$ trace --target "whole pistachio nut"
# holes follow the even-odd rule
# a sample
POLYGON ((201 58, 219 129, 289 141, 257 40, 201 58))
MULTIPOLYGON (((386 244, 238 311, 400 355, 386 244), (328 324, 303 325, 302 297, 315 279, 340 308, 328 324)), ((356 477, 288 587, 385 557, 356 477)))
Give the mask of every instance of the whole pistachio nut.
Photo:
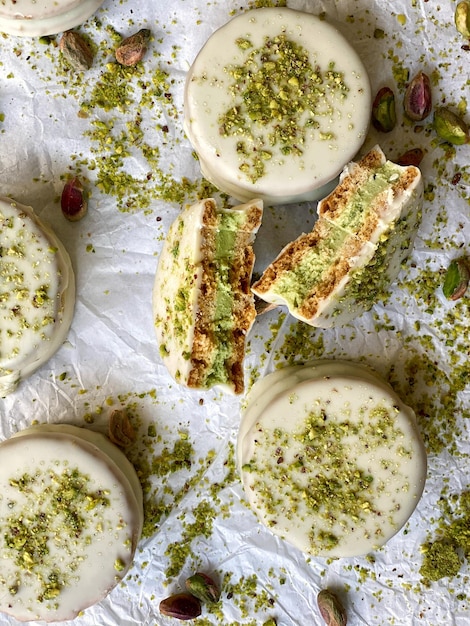
POLYGON ((446 107, 435 108, 434 117, 434 128, 439 137, 445 141, 457 145, 461 145, 470 142, 469 129, 465 121, 446 107))
POLYGON ((421 162, 424 157, 424 151, 420 148, 414 148, 407 151, 400 156, 396 161, 398 165, 406 166, 413 165, 417 167, 419 166, 421 162))
POLYGON ((201 615, 201 605, 199 600, 194 595, 187 593, 178 593, 166 598, 160 602, 159 610, 162 615, 175 618, 185 622, 196 618, 201 615))
POLYGON ((373 102, 372 109, 372 124, 378 131, 387 133, 393 130, 396 124, 396 120, 395 97, 393 91, 388 87, 383 87, 378 92, 373 102))
POLYGON ((347 622, 347 616, 344 608, 335 594, 326 589, 321 591, 320 591, 317 597, 317 601, 318 607, 324 621, 327 626, 346 626, 347 622))
POLYGON ((86 70, 90 68, 93 62, 94 54, 89 44, 78 32, 69 30, 63 33, 59 43, 59 48, 66 61, 76 70, 86 70))
POLYGON ((217 602, 220 598, 220 592, 217 586, 211 577, 203 573, 198 572, 186 580, 186 587, 188 591, 201 601, 210 603, 217 602))
POLYGON ((432 105, 432 99, 431 86, 429 78, 424 72, 419 71, 409 83, 405 92, 404 99, 404 109, 407 116, 414 121, 422 121, 431 113, 432 105))
POLYGON ((465 295, 470 281, 470 258, 461 257, 451 262, 446 272, 443 287, 443 292, 445 297, 454 301, 459 299, 465 295))
POLYGON ((70 221, 77 221, 83 218, 87 212, 88 206, 87 194, 80 179, 78 177, 74 177, 66 182, 63 188, 61 196, 61 209, 64 217, 70 221))
POLYGON ((454 15, 455 23, 458 32, 466 38, 470 40, 470 1, 464 0, 457 4, 454 15))
POLYGON ((115 52, 116 59, 121 65, 128 66, 133 66, 142 60, 148 48, 148 44, 150 40, 151 31, 147 29, 141 29, 138 32, 123 40, 115 52))

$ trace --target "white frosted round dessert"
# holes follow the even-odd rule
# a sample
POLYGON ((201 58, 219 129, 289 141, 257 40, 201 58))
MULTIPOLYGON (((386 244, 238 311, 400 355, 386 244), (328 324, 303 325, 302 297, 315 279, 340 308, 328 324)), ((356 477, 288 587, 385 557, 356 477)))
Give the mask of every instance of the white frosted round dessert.
POLYGON ((0 3, 0 32, 18 36, 30 36, 28 37, 56 34, 74 27, 86 21, 102 4, 103 0, 9 0, 0 3))
POLYGON ((0 397, 4 397, 15 390, 19 382, 30 375, 50 358, 65 340, 72 320, 75 303, 75 280, 70 258, 64 247, 52 230, 39 220, 32 209, 8 198, 0 198, 0 397))
POLYGON ((355 156, 365 140, 371 113, 371 92, 367 72, 357 53, 334 26, 314 15, 286 8, 263 8, 248 11, 234 18, 212 34, 195 59, 187 76, 185 88, 185 130, 199 158, 202 174, 222 191, 239 200, 245 202, 255 197, 271 204, 284 204, 322 198, 333 188, 344 165, 355 156))
POLYGON ((242 482, 249 504, 261 522, 275 534, 310 555, 337 558, 363 555, 382 546, 403 527, 415 509, 424 488, 427 468, 426 454, 417 426, 414 412, 400 400, 391 387, 370 370, 356 363, 326 360, 303 366, 295 366, 276 371, 257 382, 249 393, 239 432, 237 453, 242 482))
POLYGON ((0 444, 0 540, 2 544, 2 569, 0 579, 0 610, 20 621, 42 620, 52 622, 74 619, 80 612, 104 598, 124 577, 131 566, 143 524, 142 490, 134 468, 122 452, 103 435, 71 425, 41 425, 28 428, 0 444))

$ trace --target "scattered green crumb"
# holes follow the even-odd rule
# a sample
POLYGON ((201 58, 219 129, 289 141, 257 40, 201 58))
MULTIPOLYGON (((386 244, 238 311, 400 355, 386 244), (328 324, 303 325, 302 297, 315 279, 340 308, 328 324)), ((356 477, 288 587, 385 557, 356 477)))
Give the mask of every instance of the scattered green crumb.
POLYGON ((422 550, 424 554, 423 562, 420 568, 420 573, 424 581, 437 581, 443 578, 447 577, 451 578, 458 574, 461 567, 461 561, 457 551, 457 545, 453 542, 447 539, 437 539, 431 543, 423 546, 422 550))
POLYGON ((470 557, 470 490, 466 490, 458 494, 449 494, 445 488, 439 502, 443 514, 437 524, 437 539, 427 541, 422 547, 423 560, 420 570, 423 584, 437 581, 443 578, 452 578, 458 575, 461 569, 463 561, 470 557))

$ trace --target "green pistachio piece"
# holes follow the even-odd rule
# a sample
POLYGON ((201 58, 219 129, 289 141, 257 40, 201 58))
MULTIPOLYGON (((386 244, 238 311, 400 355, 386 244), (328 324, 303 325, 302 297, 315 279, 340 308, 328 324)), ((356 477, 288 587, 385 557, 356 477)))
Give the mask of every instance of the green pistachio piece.
POLYGON ((446 107, 440 107, 435 110, 434 115, 434 128, 439 137, 445 141, 457 145, 461 145, 470 142, 469 129, 466 123, 458 116, 446 107))
POLYGON ((220 597, 220 592, 217 586, 211 577, 203 573, 198 572, 187 579, 185 584, 188 591, 203 602, 217 602, 220 597))
POLYGON ((456 300, 464 296, 470 281, 470 260, 466 258, 462 257, 452 261, 449 266, 444 279, 443 290, 445 297, 451 300, 456 300))
POLYGON ((454 18, 456 27, 458 32, 466 38, 470 40, 470 2, 467 0, 463 0, 456 6, 454 18))
POLYGON ((317 603, 321 614, 327 626, 346 626, 347 622, 347 618, 346 611, 337 597, 333 592, 325 589, 325 590, 320 591, 317 597, 317 603))
POLYGON ((388 87, 384 87, 380 89, 375 98, 372 107, 372 124, 378 131, 387 133, 393 130, 396 124, 396 120, 395 97, 393 91, 388 87))

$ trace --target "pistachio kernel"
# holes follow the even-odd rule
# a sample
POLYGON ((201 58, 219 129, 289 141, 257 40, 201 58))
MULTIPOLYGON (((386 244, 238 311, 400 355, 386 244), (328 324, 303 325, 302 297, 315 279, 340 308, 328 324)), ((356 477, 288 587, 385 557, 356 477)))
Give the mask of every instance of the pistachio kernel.
POLYGON ((211 603, 216 602, 220 599, 220 592, 217 586, 211 577, 203 573, 198 572, 187 579, 185 584, 188 591, 197 598, 203 602, 211 603))
POLYGON ((414 148, 407 151, 395 160, 397 164, 403 166, 407 166, 412 165, 418 167, 424 157, 424 151, 420 148, 414 148))
POLYGON ((347 616, 344 608, 336 595, 332 592, 326 589, 321 591, 320 591, 317 597, 317 602, 320 613, 327 626, 346 626, 347 622, 347 616))
POLYGON ((89 44, 78 32, 69 30, 69 31, 64 32, 59 43, 59 48, 64 58, 71 67, 78 71, 90 69, 93 62, 94 54, 89 44))
POLYGON ((133 66, 142 60, 147 51, 149 40, 150 42, 151 31, 147 29, 141 29, 136 33, 125 39, 121 43, 115 51, 115 57, 119 64, 126 66, 133 66))
POLYGON ((177 593, 161 601, 159 607, 159 612, 163 615, 175 618, 185 622, 196 618, 201 615, 201 605, 199 600, 193 595, 189 593, 177 593))
POLYGON ((443 292, 445 297, 454 301, 464 296, 467 290, 470 280, 470 259, 463 257, 461 257, 452 261, 449 266, 446 273, 443 286, 443 292))
POLYGON ((87 194, 85 191, 82 183, 78 177, 72 177, 64 186, 61 196, 61 209, 64 217, 70 221, 77 221, 81 219, 86 215, 88 208, 87 194))
POLYGON ((420 71, 409 83, 405 92, 404 101, 404 109, 407 116, 414 121, 422 121, 431 113, 432 105, 432 99, 431 86, 429 78, 424 72, 420 71))
POLYGON ((456 28, 459 33, 465 38, 470 39, 470 1, 464 0, 457 4, 455 11, 454 18, 456 28))
POLYGON ((462 145, 470 141, 469 130, 468 126, 461 118, 446 107, 440 107, 435 110, 434 115, 434 128, 438 136, 445 141, 455 145, 462 145))
POLYGON ((388 87, 383 87, 378 92, 373 102, 372 109, 372 124, 378 131, 387 133, 393 130, 396 124, 396 120, 395 97, 393 91, 388 87))

